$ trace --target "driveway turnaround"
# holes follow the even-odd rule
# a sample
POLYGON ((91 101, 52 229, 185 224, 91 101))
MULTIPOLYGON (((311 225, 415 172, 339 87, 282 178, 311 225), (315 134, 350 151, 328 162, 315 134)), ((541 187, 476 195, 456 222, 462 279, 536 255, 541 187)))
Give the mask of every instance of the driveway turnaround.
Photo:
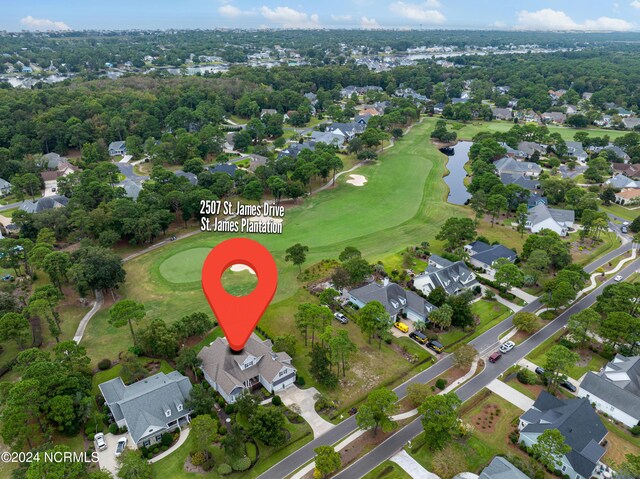
POLYGON ((283 402, 286 406, 297 405, 300 409, 300 415, 306 420, 313 430, 314 437, 318 437, 333 428, 335 426, 321 417, 315 410, 315 401, 314 397, 318 392, 316 388, 311 388, 302 390, 293 385, 283 391, 277 393, 281 398, 283 402))
POLYGON ((115 477, 120 467, 119 461, 115 456, 116 447, 118 440, 122 437, 127 436, 129 440, 127 444, 128 449, 132 449, 130 437, 127 435, 129 434, 115 435, 108 433, 105 436, 105 441, 107 445, 107 449, 98 452, 98 461, 100 469, 105 469, 112 473, 115 477))
POLYGON ((405 450, 402 450, 389 459, 396 463, 414 479, 441 479, 438 475, 432 473, 427 470, 410 456, 405 450))
POLYGON ((534 400, 530 398, 498 379, 495 379, 487 385, 488 389, 514 405, 524 411, 528 411, 533 406, 534 400))

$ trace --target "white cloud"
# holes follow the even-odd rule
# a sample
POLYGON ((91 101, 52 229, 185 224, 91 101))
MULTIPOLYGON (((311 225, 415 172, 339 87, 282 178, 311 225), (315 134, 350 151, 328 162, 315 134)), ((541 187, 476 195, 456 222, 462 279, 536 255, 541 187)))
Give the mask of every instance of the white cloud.
POLYGON ((426 7, 433 8, 437 8, 441 6, 441 4, 439 0, 426 0, 424 3, 426 7))
POLYGON ((640 2, 639 0, 635 0, 630 3, 630 6, 636 9, 640 9, 640 2))
POLYGON ((506 23, 505 23, 501 21, 496 21, 489 26, 500 29, 504 29, 506 27, 506 23))
POLYGON ((350 15, 338 15, 332 14, 330 16, 333 21, 340 22, 346 22, 351 21, 353 17, 350 15))
POLYGON ((402 1, 398 1, 393 3, 389 6, 389 10, 396 15, 412 20, 419 23, 436 24, 440 24, 444 23, 445 19, 444 15, 440 11, 433 9, 434 2, 431 0, 421 4, 406 3, 402 1))
POLYGON ((362 18, 361 16, 360 24, 361 28, 368 29, 377 29, 381 28, 379 24, 375 18, 368 18, 363 16, 362 18))
POLYGON ((594 20, 587 20, 583 23, 579 23, 575 21, 563 11, 555 10, 549 8, 531 12, 525 10, 518 12, 518 22, 517 29, 526 30, 606 30, 624 31, 632 29, 633 25, 625 20, 607 17, 600 17, 594 20))
POLYGON ((319 17, 316 13, 310 15, 304 12, 298 11, 289 7, 277 7, 273 9, 266 6, 260 7, 260 12, 264 18, 284 28, 317 28, 320 26, 319 17))
POLYGON ((70 30, 70 27, 66 23, 59 21, 54 21, 47 19, 41 19, 35 18, 30 15, 26 17, 21 19, 20 22, 21 24, 30 29, 37 30, 56 30, 61 31, 66 30, 70 30))

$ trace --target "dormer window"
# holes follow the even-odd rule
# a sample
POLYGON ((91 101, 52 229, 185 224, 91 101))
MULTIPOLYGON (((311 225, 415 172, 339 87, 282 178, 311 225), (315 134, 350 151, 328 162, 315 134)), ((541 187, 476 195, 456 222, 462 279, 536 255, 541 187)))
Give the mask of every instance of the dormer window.
POLYGON ((179 412, 183 410, 183 406, 182 404, 178 404, 177 407, 177 411, 179 411, 179 412))
POLYGON ((172 410, 169 409, 165 410, 165 415, 166 417, 170 417, 171 415, 171 411, 172 410))

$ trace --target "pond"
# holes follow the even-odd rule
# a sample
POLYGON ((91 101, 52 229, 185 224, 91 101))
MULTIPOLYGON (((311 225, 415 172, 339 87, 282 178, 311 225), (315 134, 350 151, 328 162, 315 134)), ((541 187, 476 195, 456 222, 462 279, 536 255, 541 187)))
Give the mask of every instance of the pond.
POLYGON ((460 141, 455 146, 440 149, 440 151, 448 157, 447 167, 449 171, 448 175, 444 177, 444 181, 448 185, 450 190, 447 202, 454 204, 462 205, 466 204, 472 195, 468 192, 464 182, 467 175, 464 166, 469 160, 468 154, 473 143, 466 141, 460 141))

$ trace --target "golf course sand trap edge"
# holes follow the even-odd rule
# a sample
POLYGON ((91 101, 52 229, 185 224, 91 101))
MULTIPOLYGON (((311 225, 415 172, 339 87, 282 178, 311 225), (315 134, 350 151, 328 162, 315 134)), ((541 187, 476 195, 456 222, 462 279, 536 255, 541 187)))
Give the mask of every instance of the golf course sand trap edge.
POLYGON ((255 273, 253 269, 246 265, 238 264, 233 264, 229 269, 234 272, 238 272, 243 271, 245 270, 254 275, 255 275, 255 273))
POLYGON ((346 183, 348 183, 355 186, 363 186, 367 183, 367 179, 365 176, 361 175, 353 174, 349 174, 350 179, 346 180, 346 183))

